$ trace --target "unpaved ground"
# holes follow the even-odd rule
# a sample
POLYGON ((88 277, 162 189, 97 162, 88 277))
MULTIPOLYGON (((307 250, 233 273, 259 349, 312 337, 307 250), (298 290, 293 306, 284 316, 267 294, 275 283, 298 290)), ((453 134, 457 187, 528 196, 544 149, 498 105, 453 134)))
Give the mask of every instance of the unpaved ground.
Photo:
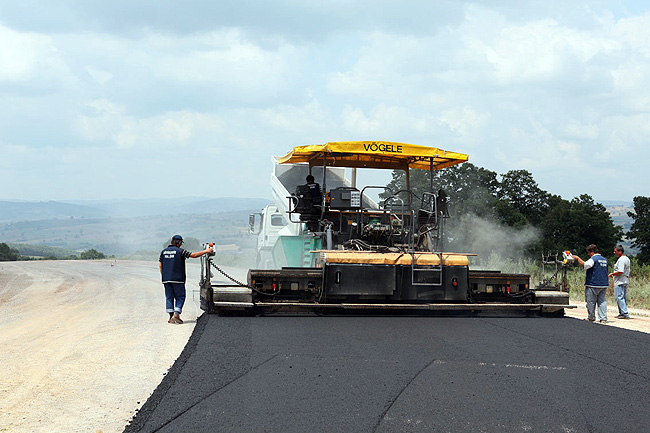
MULTIPOLYGON (((607 316, 608 322, 602 326, 613 326, 643 332, 650 332, 650 311, 646 310, 631 308, 627 308, 631 319, 618 319, 614 318, 618 315, 618 309, 616 303, 608 303, 607 316)), ((570 304, 578 307, 574 309, 565 309, 565 314, 566 316, 582 320, 587 319, 587 313, 585 303, 571 300, 570 304)), ((597 321, 593 323, 600 325, 597 321)))
MULTIPOLYGON (((193 260, 188 266, 188 298, 183 315, 185 325, 169 325, 164 310, 164 294, 160 282, 157 262, 118 261, 113 267, 110 261, 49 261, 0 263, 0 417, 0 432, 121 432, 135 412, 148 398, 181 352, 193 330, 196 318, 201 312, 192 297, 200 276, 198 260, 193 260)), ((650 311, 631 310, 632 320, 616 320, 615 306, 609 311, 610 325, 650 332, 650 311)), ((587 317, 583 303, 577 309, 567 310, 567 316, 579 318, 587 317)))
POLYGON ((49 261, 0 263, 0 410, 0 431, 17 432, 121 432, 128 421, 160 382, 168 369, 179 355, 192 332, 200 310, 192 300, 192 290, 196 289, 200 273, 197 259, 188 269, 188 298, 182 316, 186 323, 182 325, 168 325, 157 262, 117 262, 113 267, 109 261, 49 261))

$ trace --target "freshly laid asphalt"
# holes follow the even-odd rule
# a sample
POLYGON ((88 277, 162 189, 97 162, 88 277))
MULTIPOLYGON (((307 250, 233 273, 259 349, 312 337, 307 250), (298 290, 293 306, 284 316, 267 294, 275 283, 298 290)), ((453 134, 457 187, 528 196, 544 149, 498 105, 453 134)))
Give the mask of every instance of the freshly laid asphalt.
POLYGON ((650 334, 567 318, 515 317, 302 316, 228 317, 201 315, 185 350, 135 418, 126 427, 125 432, 450 432, 465 431, 488 432, 650 432, 650 334))

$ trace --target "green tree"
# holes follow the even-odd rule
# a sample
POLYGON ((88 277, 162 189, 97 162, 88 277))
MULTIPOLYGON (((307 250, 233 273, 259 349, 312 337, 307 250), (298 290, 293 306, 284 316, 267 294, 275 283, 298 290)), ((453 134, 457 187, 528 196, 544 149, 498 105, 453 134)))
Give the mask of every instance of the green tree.
POLYGON ((638 196, 633 198, 634 212, 628 212, 628 216, 634 220, 627 234, 630 239, 633 239, 632 245, 641 250, 636 256, 640 263, 646 264, 650 263, 650 197, 638 196))
MULTIPOLYGON (((515 228, 506 234, 525 240, 525 251, 528 255, 537 256, 543 252, 557 252, 569 249, 579 254, 592 242, 606 255, 622 237, 622 228, 615 225, 603 205, 597 203, 588 195, 582 195, 570 201, 542 190, 535 181, 531 173, 525 170, 512 170, 502 175, 499 182, 496 173, 467 163, 436 171, 433 175, 433 190, 443 189, 449 196, 450 213, 452 217, 447 223, 445 231, 445 245, 452 249, 462 239, 479 236, 481 221, 470 218, 460 218, 474 216, 497 225, 515 228), (532 228, 539 230, 538 239, 532 242, 527 229, 532 228)), ((425 170, 412 170, 410 186, 418 198, 426 191, 431 191, 431 174, 425 170)), ((404 171, 394 171, 392 180, 387 186, 393 192, 407 188, 404 171)), ((648 232, 647 244, 650 248, 650 222, 648 232)), ((379 197, 386 198, 391 193, 384 193, 379 197)), ((650 213, 650 202, 645 211, 650 213)), ((413 202, 416 207, 420 202, 413 202)))
POLYGON ((524 216, 528 223, 535 226, 540 224, 548 207, 549 193, 540 189, 537 183, 533 178, 532 174, 526 170, 511 170, 503 174, 497 190, 497 197, 509 204, 512 210, 524 216))
POLYGON ((450 201, 453 205, 453 211, 456 215, 473 214, 477 216, 490 218, 499 216, 498 203, 496 192, 499 184, 496 173, 469 163, 465 163, 436 172, 434 180, 450 197, 450 201))
POLYGON ((18 250, 11 248, 5 243, 0 243, 0 261, 16 261, 19 259, 20 255, 18 251, 18 250))
POLYGON ((106 258, 105 254, 102 253, 94 249, 90 249, 90 250, 85 251, 80 254, 80 259, 85 260, 91 260, 104 259, 106 258))
MULTIPOLYGON (((518 232, 498 230, 499 227, 509 226, 518 230, 528 226, 528 221, 524 215, 506 201, 497 197, 500 185, 495 172, 465 162, 433 173, 433 191, 444 190, 449 198, 449 211, 451 218, 447 220, 443 234, 443 244, 450 249, 466 250, 470 248, 477 251, 480 249, 482 254, 489 253, 489 249, 493 247, 495 240, 518 234, 518 232)), ((411 188, 418 197, 425 191, 431 191, 431 181, 430 172, 423 170, 411 170, 411 188)), ((393 174, 393 181, 387 186, 393 191, 407 188, 403 170, 393 174)))
MULTIPOLYGON (((410 170, 410 187, 413 194, 413 200, 414 207, 419 206, 424 192, 430 192, 437 193, 440 188, 449 195, 450 211, 455 216, 470 213, 483 217, 496 217, 498 213, 496 208, 497 204, 496 191, 498 187, 497 174, 468 162, 433 172, 433 192, 431 188, 431 176, 428 170, 410 170)), ((392 174, 393 178, 387 186, 391 192, 380 193, 380 198, 385 199, 393 193, 407 189, 405 172, 401 170, 396 170, 392 174)), ((406 195, 401 196, 405 199, 406 195)))
MULTIPOLYGON (((572 200, 572 204, 578 211, 582 213, 582 218, 576 218, 581 222, 582 232, 577 231, 583 235, 582 240, 583 252, 588 244, 595 243, 600 249, 602 254, 608 256, 612 255, 613 248, 620 240, 623 236, 623 230, 621 226, 615 225, 610 215, 602 204, 594 202, 593 198, 588 195, 582 195, 572 200)), ((582 246, 578 243, 578 247, 582 246)))
POLYGON ((524 215, 518 210, 512 206, 506 201, 497 199, 495 202, 495 207, 499 222, 504 225, 509 226, 515 228, 523 228, 528 225, 528 221, 525 215, 524 215))
POLYGON ((582 255, 589 244, 596 244, 603 255, 609 256, 613 248, 623 235, 622 227, 615 225, 611 217, 602 204, 594 202, 593 198, 585 193, 569 202, 553 195, 549 200, 549 205, 541 224, 542 234, 542 251, 560 251, 568 249, 582 255))
POLYGON ((571 203, 557 195, 550 195, 547 201, 547 209, 540 223, 539 227, 541 231, 540 241, 536 249, 538 253, 558 252, 570 249, 576 243, 573 236, 574 228, 579 222, 572 220, 571 207, 571 203))

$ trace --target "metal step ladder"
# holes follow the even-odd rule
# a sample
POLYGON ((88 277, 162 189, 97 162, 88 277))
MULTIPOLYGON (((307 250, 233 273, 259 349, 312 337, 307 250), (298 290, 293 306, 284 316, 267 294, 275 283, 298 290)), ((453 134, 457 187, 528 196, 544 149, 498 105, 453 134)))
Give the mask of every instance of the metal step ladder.
POLYGON ((412 257, 411 274, 411 283, 413 286, 428 287, 441 287, 443 284, 443 277, 442 273, 443 265, 442 241, 441 237, 442 223, 445 218, 439 218, 437 196, 432 193, 425 192, 422 197, 422 201, 419 209, 412 216, 413 224, 410 232, 415 233, 416 229, 416 218, 419 226, 426 225, 432 227, 426 234, 434 254, 438 255, 438 265, 418 265, 414 245, 411 243, 409 250, 412 257))
POLYGON ((419 265, 418 266, 414 250, 411 253, 412 260, 411 271, 411 283, 413 286, 430 287, 438 287, 442 286, 442 252, 433 253, 439 256, 439 265, 419 265))

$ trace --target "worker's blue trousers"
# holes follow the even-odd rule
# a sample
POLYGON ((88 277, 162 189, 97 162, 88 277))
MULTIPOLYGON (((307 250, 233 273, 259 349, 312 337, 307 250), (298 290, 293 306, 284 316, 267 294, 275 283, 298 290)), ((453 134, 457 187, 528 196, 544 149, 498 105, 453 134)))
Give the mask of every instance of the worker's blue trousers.
POLYGON ((186 298, 186 294, 185 283, 164 283, 166 300, 166 312, 170 313, 175 312, 180 315, 186 298))
POLYGON ((615 297, 617 302, 619 314, 626 316, 630 316, 627 308, 626 295, 628 284, 616 284, 615 287, 615 297))

